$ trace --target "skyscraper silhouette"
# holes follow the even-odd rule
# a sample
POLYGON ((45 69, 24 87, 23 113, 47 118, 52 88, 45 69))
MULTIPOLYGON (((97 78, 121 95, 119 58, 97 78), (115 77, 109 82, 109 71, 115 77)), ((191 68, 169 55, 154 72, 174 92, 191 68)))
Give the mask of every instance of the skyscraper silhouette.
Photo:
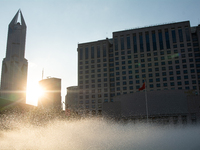
POLYGON ((8 29, 7 47, 6 52, 6 56, 3 60, 2 65, 1 86, 1 97, 5 98, 9 100, 18 101, 25 103, 26 103, 26 95, 27 75, 28 63, 26 59, 24 58, 25 52, 26 29, 26 26, 21 10, 18 10, 18 11, 10 23, 8 29))

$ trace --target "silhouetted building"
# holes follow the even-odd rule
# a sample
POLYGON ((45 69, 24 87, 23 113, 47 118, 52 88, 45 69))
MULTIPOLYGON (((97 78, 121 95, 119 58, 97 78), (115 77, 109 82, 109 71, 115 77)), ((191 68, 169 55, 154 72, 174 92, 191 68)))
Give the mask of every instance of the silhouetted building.
POLYGON ((40 81, 39 82, 40 87, 42 88, 44 92, 43 93, 41 97, 39 98, 38 103, 38 107, 44 108, 47 109, 53 109, 62 110, 61 99, 61 79, 57 78, 46 78, 48 79, 44 79, 40 81))
POLYGON ((121 31, 113 32, 113 38, 91 42, 78 44, 78 80, 79 94, 78 98, 79 104, 79 113, 101 114, 103 106, 103 103, 110 103, 114 101, 114 97, 120 96, 132 93, 136 93, 146 78, 147 91, 157 91, 157 92, 165 90, 193 90, 199 95, 200 81, 200 52, 199 48, 200 42, 200 26, 190 27, 190 21, 183 21, 185 22, 172 23, 133 29, 121 31))
POLYGON ((72 87, 67 87, 67 94, 65 98, 65 109, 69 109, 74 112, 77 112, 78 110, 78 86, 70 86, 72 87))
POLYGON ((26 25, 21 11, 19 10, 14 17, 9 25, 8 32, 6 56, 3 60, 2 65, 1 86, 1 97, 2 97, 9 100, 16 101, 20 101, 24 103, 26 103, 26 96, 27 76, 28 61, 24 58, 25 52, 26 31, 26 25), (21 19, 20 21, 22 22, 17 22, 19 15, 20 14, 21 19))
POLYGON ((195 91, 179 90, 163 90, 161 91, 147 91, 147 103, 145 97, 145 92, 139 92, 121 95, 113 98, 113 102, 103 104, 103 115, 109 117, 118 118, 131 119, 137 121, 147 121, 147 113, 148 115, 148 121, 151 122, 158 122, 156 121, 167 123, 193 123, 200 122, 200 95, 195 95, 195 91))

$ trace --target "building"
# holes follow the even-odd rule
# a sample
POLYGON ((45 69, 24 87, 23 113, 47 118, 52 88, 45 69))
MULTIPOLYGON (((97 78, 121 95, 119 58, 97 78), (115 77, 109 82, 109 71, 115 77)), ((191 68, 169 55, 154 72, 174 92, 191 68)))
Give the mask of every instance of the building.
POLYGON ((65 98, 65 110, 69 109, 74 112, 78 112, 78 86, 70 86, 72 87, 68 87, 67 90, 67 94, 65 98))
POLYGON ((148 117, 148 122, 155 122, 172 123, 176 124, 177 123, 195 123, 200 122, 200 95, 196 95, 194 91, 180 90, 161 90, 159 91, 148 91, 147 93, 143 92, 139 92, 126 94, 114 97, 113 100, 115 102, 105 103, 103 105, 103 115, 107 117, 116 118, 124 118, 125 120, 130 119, 136 122, 139 121, 147 121, 147 115, 148 117), (146 96, 147 94, 147 100, 146 96))
POLYGON ((18 11, 10 23, 8 29, 7 47, 6 52, 6 56, 3 60, 2 65, 1 86, 1 97, 9 100, 16 101, 20 101, 24 103, 26 103, 26 93, 27 79, 27 75, 28 63, 24 56, 25 56, 25 51, 26 31, 26 25, 21 11, 19 9, 18 11), (21 22, 17 22, 18 20, 19 14, 21 18, 21 22))
POLYGON ((136 93, 146 79, 146 87, 147 91, 179 90, 194 90, 198 96, 199 92, 200 84, 200 52, 199 48, 200 42, 200 25, 191 27, 189 21, 183 21, 185 22, 172 23, 133 29, 121 31, 113 32, 113 38, 91 42, 78 44, 78 77, 79 97, 78 95, 79 103, 79 112, 89 114, 101 114, 102 112, 103 103, 113 102, 115 97, 122 95, 133 93, 136 93))
POLYGON ((40 81, 39 82, 40 87, 43 89, 43 93, 41 97, 38 100, 38 107, 47 109, 51 109, 62 110, 61 95, 61 79, 57 78, 46 78, 48 79, 44 79, 40 81))

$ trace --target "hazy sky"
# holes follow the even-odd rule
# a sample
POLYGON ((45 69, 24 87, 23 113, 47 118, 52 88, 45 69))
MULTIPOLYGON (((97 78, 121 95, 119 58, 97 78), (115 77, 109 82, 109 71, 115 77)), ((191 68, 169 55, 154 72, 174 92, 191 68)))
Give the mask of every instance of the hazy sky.
POLYGON ((139 27, 158 24, 176 22, 189 20, 192 26, 197 26, 200 22, 200 0, 0 0, 0 67, 2 67, 2 61, 5 56, 7 39, 8 25, 18 10, 21 9, 27 26, 27 32, 25 56, 29 63, 28 72, 28 84, 41 80, 42 76, 42 70, 44 67, 44 77, 50 76, 60 78, 62 79, 62 91, 63 101, 66 94, 66 87, 77 85, 77 44, 80 43, 89 42, 112 37, 112 32, 139 27))

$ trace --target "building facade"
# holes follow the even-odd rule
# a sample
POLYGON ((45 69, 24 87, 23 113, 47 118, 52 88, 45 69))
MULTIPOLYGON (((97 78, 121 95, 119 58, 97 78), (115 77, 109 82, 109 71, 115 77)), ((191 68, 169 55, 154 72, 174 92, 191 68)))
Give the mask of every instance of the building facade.
POLYGON ((78 44, 78 72, 79 102, 79 107, 80 113, 101 114, 102 110, 102 103, 112 102, 114 97, 126 94, 138 92, 138 90, 142 85, 145 79, 147 91, 177 90, 193 90, 199 95, 200 81, 200 52, 199 48, 200 42, 200 26, 190 27, 190 22, 187 21, 182 22, 152 26, 121 31, 113 32, 113 38, 99 41, 78 44))
POLYGON ((195 123, 200 122, 200 95, 196 95, 194 91, 182 90, 162 90, 158 91, 154 91, 140 92, 126 94, 114 97, 114 102, 104 103, 103 106, 103 115, 107 117, 116 118, 123 118, 126 120, 130 119, 136 122, 141 121, 146 122, 148 117, 148 122, 171 123, 184 123, 182 124, 191 123, 195 123))
POLYGON ((57 78, 46 78, 48 79, 44 79, 40 81, 39 82, 40 87, 42 88, 44 92, 43 93, 41 97, 39 97, 38 102, 38 107, 47 109, 51 109, 62 110, 61 95, 61 79, 57 78))
POLYGON ((74 112, 78 112, 78 86, 70 86, 72 87, 67 87, 67 94, 65 98, 65 109, 66 111, 69 107, 70 109, 70 110, 74 112))
POLYGON ((28 63, 24 56, 25 56, 25 51, 26 31, 26 25, 21 11, 19 10, 14 17, 9 25, 8 32, 6 56, 3 60, 2 65, 1 86, 1 97, 11 100, 16 101, 22 101, 20 102, 26 103, 26 93, 27 79, 27 75, 28 63), (21 22, 17 22, 19 16, 19 14, 21 18, 21 22))

